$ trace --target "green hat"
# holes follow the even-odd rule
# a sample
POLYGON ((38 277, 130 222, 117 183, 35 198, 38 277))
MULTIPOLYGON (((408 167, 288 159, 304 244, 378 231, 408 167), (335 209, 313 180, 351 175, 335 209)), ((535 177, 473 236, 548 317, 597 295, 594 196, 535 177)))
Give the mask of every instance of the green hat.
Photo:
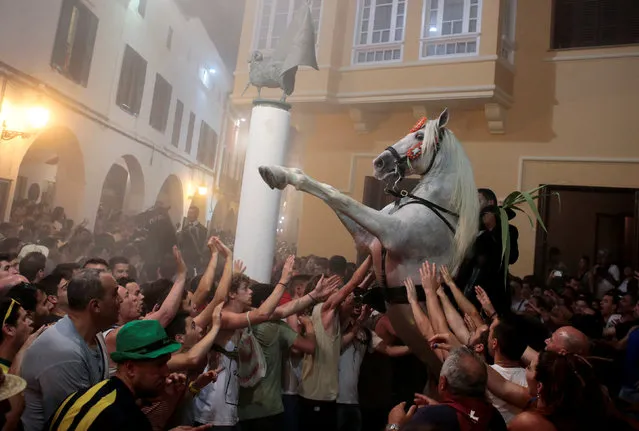
POLYGON ((180 349, 181 344, 170 339, 167 335, 164 329, 157 320, 137 320, 125 324, 118 332, 116 339, 116 351, 110 354, 112 360, 117 363, 129 360, 152 360, 164 355, 172 353, 180 349))

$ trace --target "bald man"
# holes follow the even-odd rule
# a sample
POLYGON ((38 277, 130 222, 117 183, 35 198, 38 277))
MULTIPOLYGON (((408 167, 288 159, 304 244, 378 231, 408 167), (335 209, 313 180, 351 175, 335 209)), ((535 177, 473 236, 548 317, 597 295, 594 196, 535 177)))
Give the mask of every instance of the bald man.
MULTIPOLYGON (((587 356, 590 348, 590 343, 588 337, 582 332, 571 326, 566 326, 558 328, 546 341, 546 350, 562 354, 572 353, 587 356)), ((522 357, 522 361, 526 366, 532 362, 537 360, 539 353, 528 346, 522 357)))

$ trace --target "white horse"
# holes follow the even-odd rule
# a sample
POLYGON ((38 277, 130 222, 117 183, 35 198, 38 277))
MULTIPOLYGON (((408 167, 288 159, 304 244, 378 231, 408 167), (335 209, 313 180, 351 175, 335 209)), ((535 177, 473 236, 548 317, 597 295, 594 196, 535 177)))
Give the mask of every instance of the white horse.
MULTIPOLYGON (((274 166, 259 168, 260 173, 267 184, 272 188, 282 189, 288 185, 322 199, 332 208, 353 237, 358 248, 372 254, 377 281, 385 290, 388 316, 398 334, 417 356, 436 370, 441 366, 416 327, 406 296, 403 280, 410 276, 416 284, 420 284, 419 268, 425 260, 447 265, 452 273, 456 272, 477 235, 479 220, 479 203, 471 165, 460 143, 446 126, 449 112, 445 109, 436 121, 423 119, 406 136, 380 154, 373 162, 375 178, 386 183, 388 191, 399 199, 379 212, 341 193, 329 185, 318 182, 297 169, 274 166), (417 175, 421 177, 417 186, 409 193, 405 190, 397 191, 396 186, 400 179, 409 175, 417 175)), ((417 293, 424 294, 420 288, 417 293)))

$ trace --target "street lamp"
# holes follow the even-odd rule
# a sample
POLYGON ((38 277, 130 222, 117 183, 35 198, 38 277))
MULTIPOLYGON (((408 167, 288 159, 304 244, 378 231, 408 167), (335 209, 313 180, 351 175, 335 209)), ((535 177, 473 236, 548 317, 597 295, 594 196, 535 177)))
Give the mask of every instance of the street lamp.
POLYGON ((37 105, 29 107, 19 106, 14 106, 4 99, 7 87, 7 80, 5 77, 0 88, 0 123, 1 127, 0 134, 0 141, 6 141, 11 140, 17 137, 28 139, 37 131, 43 129, 48 124, 50 115, 49 110, 41 106, 37 105))

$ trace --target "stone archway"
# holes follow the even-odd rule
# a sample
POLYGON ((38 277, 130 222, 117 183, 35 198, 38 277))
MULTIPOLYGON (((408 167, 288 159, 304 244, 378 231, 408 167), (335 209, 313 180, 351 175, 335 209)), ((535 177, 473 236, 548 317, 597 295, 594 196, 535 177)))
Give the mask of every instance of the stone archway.
POLYGON ((40 133, 26 149, 20 160, 16 183, 17 185, 14 191, 14 201, 28 198, 28 191, 40 188, 38 202, 47 203, 53 207, 59 206, 65 209, 66 216, 78 222, 84 217, 85 187, 86 183, 84 159, 77 137, 70 129, 63 127, 51 127, 40 133))
POLYGON ((159 191, 156 201, 156 205, 160 205, 165 207, 169 207, 169 215, 173 224, 174 225, 181 224, 184 213, 184 194, 182 184, 179 178, 172 174, 167 177, 159 191))
POLYGON ((114 162, 111 166, 104 181, 100 200, 99 213, 108 218, 112 214, 124 213, 125 214, 134 214, 143 210, 145 188, 144 177, 140 163, 135 156, 129 155, 124 155, 114 162))

